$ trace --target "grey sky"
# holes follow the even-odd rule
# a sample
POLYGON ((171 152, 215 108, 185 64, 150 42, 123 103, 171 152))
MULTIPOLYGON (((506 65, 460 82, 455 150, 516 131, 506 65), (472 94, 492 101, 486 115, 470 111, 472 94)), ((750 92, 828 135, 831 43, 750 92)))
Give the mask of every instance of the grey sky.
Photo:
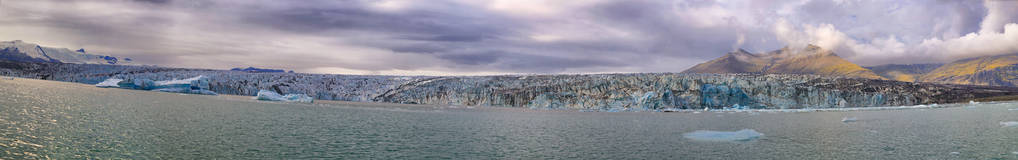
POLYGON ((789 45, 793 47, 814 44, 830 49, 853 62, 865 65, 942 62, 975 56, 1018 53, 1018 12, 1018 1, 889 0, 885 1, 850 0, 691 0, 687 1, 649 0, 324 0, 285 1, 275 0, 88 0, 81 1, 46 0, 0 0, 0 40, 22 40, 52 47, 85 48, 91 52, 132 58, 142 63, 166 66, 222 69, 249 66, 290 69, 302 72, 357 74, 453 74, 458 75, 524 73, 679 72, 697 63, 718 57, 739 47, 753 52, 771 51, 789 45))

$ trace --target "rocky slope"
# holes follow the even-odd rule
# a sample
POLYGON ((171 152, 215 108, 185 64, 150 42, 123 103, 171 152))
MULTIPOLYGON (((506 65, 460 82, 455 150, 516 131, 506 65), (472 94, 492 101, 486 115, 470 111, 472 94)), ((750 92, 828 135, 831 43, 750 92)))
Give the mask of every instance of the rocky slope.
POLYGON ((918 80, 924 82, 958 84, 983 85, 1012 86, 1018 86, 1018 54, 1007 54, 1009 55, 988 56, 965 59, 952 62, 944 65, 920 77, 918 80))
POLYGON ((1018 89, 1006 87, 989 87, 954 85, 922 84, 883 80, 840 78, 814 75, 700 74, 652 73, 630 74, 501 76, 439 77, 420 76, 416 77, 385 76, 334 75, 291 73, 251 73, 231 71, 111 65, 11 62, 0 61, 0 75, 4 75, 94 84, 108 78, 166 80, 201 76, 208 77, 210 90, 220 94, 253 95, 263 89, 285 94, 297 93, 310 95, 316 99, 371 102, 448 105, 466 105, 547 108, 656 110, 661 109, 691 109, 737 107, 758 108, 823 108, 889 106, 961 102, 979 98, 1018 95, 1018 89))
POLYGON ((810 45, 803 49, 791 49, 787 47, 780 50, 765 53, 753 54, 740 49, 739 51, 729 53, 717 59, 696 65, 691 68, 684 71, 681 73, 747 73, 770 74, 810 74, 828 76, 877 79, 886 79, 871 71, 841 58, 831 51, 812 45, 810 45))
POLYGON ((83 48, 75 51, 65 48, 56 48, 44 47, 36 44, 24 42, 20 40, 16 40, 14 41, 8 41, 0 42, 0 60, 4 60, 30 62, 51 62, 66 63, 89 64, 125 64, 130 63, 131 59, 125 58, 123 59, 111 56, 104 55, 88 54, 83 48))
POLYGON ((865 68, 870 70, 883 77, 891 80, 895 80, 907 82, 914 82, 918 81, 919 77, 936 69, 945 64, 887 64, 883 65, 866 67, 865 68))

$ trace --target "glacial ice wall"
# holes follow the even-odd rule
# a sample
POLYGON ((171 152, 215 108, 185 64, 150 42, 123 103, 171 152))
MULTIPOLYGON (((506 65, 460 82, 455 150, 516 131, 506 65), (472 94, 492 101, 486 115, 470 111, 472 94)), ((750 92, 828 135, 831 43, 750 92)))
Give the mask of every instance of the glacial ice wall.
POLYGON ((689 109, 740 107, 755 109, 785 109, 892 106, 924 104, 966 102, 975 98, 1017 94, 1015 88, 948 85, 861 79, 834 78, 811 75, 698 74, 654 73, 626 74, 483 76, 458 77, 334 75, 294 73, 251 73, 235 71, 168 68, 148 66, 130 66, 36 63, 5 64, 0 61, 0 74, 21 77, 96 84, 112 77, 133 81, 137 79, 163 80, 204 75, 208 80, 208 90, 221 94, 255 96, 261 89, 287 94, 305 94, 319 100, 330 100, 419 104, 552 108, 599 109, 610 110, 627 109, 634 110, 689 109))
POLYGON ((628 109, 643 109, 652 110, 672 108, 685 109, 720 108, 736 106, 757 109, 827 108, 840 107, 861 107, 920 104, 932 100, 917 98, 910 91, 876 87, 872 91, 860 90, 842 90, 824 86, 829 83, 837 83, 837 79, 832 79, 806 75, 750 75, 728 74, 724 75, 704 74, 665 74, 626 74, 570 75, 509 76, 473 77, 446 77, 430 80, 426 83, 407 83, 414 86, 402 86, 379 97, 376 101, 419 104, 468 105, 503 106, 539 108, 628 109))

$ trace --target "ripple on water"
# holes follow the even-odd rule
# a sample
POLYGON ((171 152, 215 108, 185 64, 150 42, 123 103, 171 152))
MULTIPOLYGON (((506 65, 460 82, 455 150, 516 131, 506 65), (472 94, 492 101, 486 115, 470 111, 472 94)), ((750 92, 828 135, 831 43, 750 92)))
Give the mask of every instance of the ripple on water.
POLYGON ((721 131, 699 130, 682 135, 686 138, 694 140, 703 141, 709 141, 732 142, 738 142, 749 141, 760 138, 763 134, 752 129, 744 129, 737 131, 721 131))

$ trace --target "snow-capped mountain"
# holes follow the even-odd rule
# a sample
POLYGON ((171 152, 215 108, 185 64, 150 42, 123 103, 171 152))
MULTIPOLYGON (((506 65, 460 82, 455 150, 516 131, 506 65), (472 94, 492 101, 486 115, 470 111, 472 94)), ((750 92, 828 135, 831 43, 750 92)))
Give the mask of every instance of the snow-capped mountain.
POLYGON ((0 60, 24 61, 29 62, 57 62, 64 63, 87 64, 128 64, 132 61, 128 58, 118 58, 113 56, 92 54, 86 53, 84 49, 78 49, 77 51, 65 48, 54 48, 41 46, 37 44, 29 43, 19 40, 15 40, 13 41, 6 41, 0 42, 0 60))

